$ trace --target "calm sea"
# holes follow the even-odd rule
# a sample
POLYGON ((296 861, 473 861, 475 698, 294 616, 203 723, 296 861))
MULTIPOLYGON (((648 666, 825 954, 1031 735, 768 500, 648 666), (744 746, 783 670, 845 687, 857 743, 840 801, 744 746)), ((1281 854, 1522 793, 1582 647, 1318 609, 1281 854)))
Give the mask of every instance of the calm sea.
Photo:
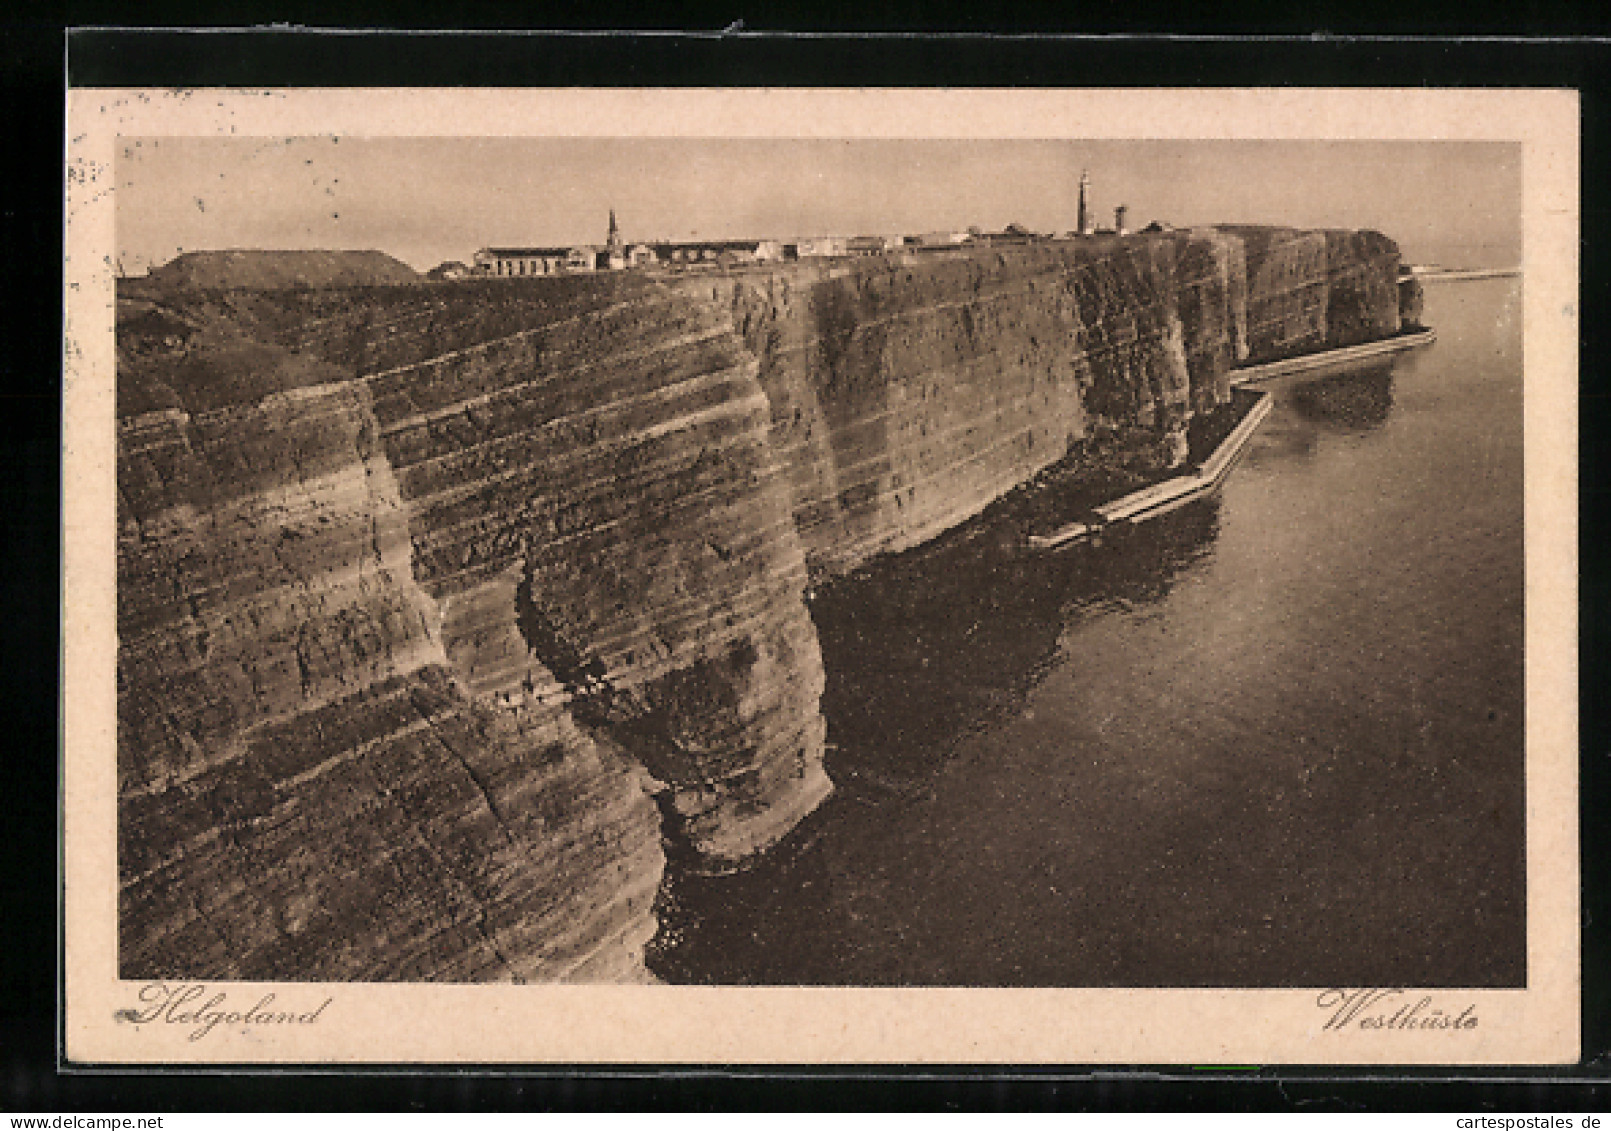
POLYGON ((1525 980, 1524 894, 1521 280, 1429 284, 1426 313, 1440 340, 1391 366, 1315 383, 1274 385, 1276 407, 1219 499, 1196 504, 1099 546, 1033 557, 975 530, 835 585, 813 604, 830 678, 824 701, 837 794, 762 862, 735 876, 702 876, 672 868, 651 965, 668 982, 743 984, 1157 986, 1521 985, 1525 980))

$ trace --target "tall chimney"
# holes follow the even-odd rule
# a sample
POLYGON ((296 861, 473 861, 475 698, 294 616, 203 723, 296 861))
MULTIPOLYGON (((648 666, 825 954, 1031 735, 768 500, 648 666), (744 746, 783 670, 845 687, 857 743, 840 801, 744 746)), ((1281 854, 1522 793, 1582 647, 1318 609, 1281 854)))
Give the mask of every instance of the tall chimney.
POLYGON ((1078 213, 1078 231, 1080 235, 1087 236, 1094 233, 1094 220, 1088 204, 1088 194, 1090 182, 1088 172, 1082 171, 1079 186, 1078 213))
POLYGON ((1120 236, 1128 234, 1127 222, 1127 206, 1120 205, 1115 208, 1115 230, 1120 236))

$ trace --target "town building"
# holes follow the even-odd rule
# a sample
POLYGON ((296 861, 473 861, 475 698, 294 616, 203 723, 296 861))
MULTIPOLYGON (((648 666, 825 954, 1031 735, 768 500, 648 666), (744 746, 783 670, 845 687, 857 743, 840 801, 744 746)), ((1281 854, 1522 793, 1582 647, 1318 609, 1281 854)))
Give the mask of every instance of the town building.
POLYGON ((760 262, 778 261, 787 258, 784 243, 774 240, 752 240, 685 241, 669 242, 646 245, 654 255, 657 262, 674 268, 701 265, 728 267, 760 262))
POLYGON ((499 277, 528 277, 624 268, 629 264, 613 208, 609 216, 609 226, 606 244, 602 247, 594 245, 482 248, 473 257, 474 273, 499 277))
POLYGON ((888 251, 895 250, 902 246, 902 237, 872 235, 852 237, 844 241, 844 254, 855 256, 866 256, 882 254, 888 251))
POLYGON ((618 270, 730 268, 753 264, 813 258, 878 255, 904 250, 939 250, 976 242, 1026 242, 1034 236, 1015 224, 1005 232, 989 234, 954 231, 935 231, 913 236, 887 235, 819 236, 785 240, 770 239, 647 241, 628 245, 621 232, 614 209, 610 210, 605 244, 564 247, 512 247, 484 248, 474 254, 472 274, 507 278, 618 270))
POLYGON ((971 237, 967 231, 935 231, 902 237, 902 246, 907 249, 932 250, 956 247, 967 243, 971 237))
POLYGON ((1004 230, 997 232, 974 232, 969 234, 969 242, 977 245, 994 246, 1007 246, 1027 244, 1049 238, 1042 235, 1032 232, 1019 223, 1010 223, 1004 230))
POLYGON ((438 265, 427 272, 426 278, 435 281, 464 279, 471 274, 471 269, 461 262, 457 261, 448 261, 438 265))
POLYGON ((529 247, 525 248, 484 248, 476 252, 473 258, 475 273, 497 277, 522 277, 560 274, 568 270, 574 270, 580 249, 560 247, 529 247))
POLYGON ((847 254, 845 237, 824 236, 803 238, 794 242, 797 258, 833 257, 847 254))
POLYGON ((616 215, 612 207, 609 212, 608 228, 606 245, 596 257, 596 267, 601 270, 622 270, 627 266, 628 256, 617 222, 616 215))

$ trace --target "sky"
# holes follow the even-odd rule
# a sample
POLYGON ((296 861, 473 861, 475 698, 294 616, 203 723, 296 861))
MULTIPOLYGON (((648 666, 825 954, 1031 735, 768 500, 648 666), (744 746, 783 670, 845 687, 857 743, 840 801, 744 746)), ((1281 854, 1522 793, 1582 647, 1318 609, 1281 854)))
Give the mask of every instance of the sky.
POLYGON ((183 251, 228 248, 385 250, 422 271, 448 260, 468 261, 478 247, 602 243, 612 206, 627 240, 910 233, 1020 224, 1041 232, 1074 228, 1079 174, 1088 171, 1099 223, 1111 224, 1114 205, 1125 204, 1133 229, 1157 219, 1177 226, 1231 222, 1374 228, 1395 238, 1411 261, 1457 262, 1461 244, 1480 249, 1464 258, 1490 266, 1521 260, 1521 146, 1510 142, 657 139, 625 138, 385 138, 304 136, 283 138, 201 137, 122 138, 117 160, 116 217, 120 265, 125 274, 139 274, 183 251))

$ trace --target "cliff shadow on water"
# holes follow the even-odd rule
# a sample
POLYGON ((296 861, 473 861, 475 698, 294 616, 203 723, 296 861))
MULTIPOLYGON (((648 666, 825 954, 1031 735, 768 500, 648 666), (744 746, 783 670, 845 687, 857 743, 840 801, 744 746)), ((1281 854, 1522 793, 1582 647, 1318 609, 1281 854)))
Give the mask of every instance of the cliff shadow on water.
POLYGON ((1392 362, 1377 365, 1306 382, 1292 389, 1292 402, 1302 417, 1317 423, 1352 430, 1368 431, 1383 426, 1391 415, 1394 403, 1394 379, 1392 362))
POLYGON ((1061 552, 1039 553, 1023 549, 1004 518, 979 521, 931 545, 889 558, 824 589, 810 604, 823 652, 827 683, 821 705, 829 727, 828 772, 848 792, 861 782, 873 789, 917 790, 938 769, 955 740, 1012 716, 1060 656, 1059 641, 1066 629, 1091 608, 1133 608, 1162 600, 1180 573, 1210 552, 1217 527, 1217 503, 1210 498, 1160 522, 1109 531, 1100 545, 1077 546, 1061 552))
POLYGON ((1384 429, 1394 417, 1396 384, 1393 362, 1386 362, 1327 376, 1289 383, 1275 382, 1269 387, 1278 409, 1261 430, 1261 443, 1269 452, 1308 457, 1320 451, 1328 437, 1363 436, 1384 429))
POLYGON ((1065 659, 1059 644, 1072 625, 1101 610, 1142 608, 1164 600, 1180 576, 1210 555, 1219 529, 1218 502, 1211 497, 1149 524, 1111 531, 1101 543, 1044 555, 1023 550, 1004 505, 924 547, 881 558, 819 590, 809 604, 821 644, 827 684, 820 704, 829 728, 826 766, 836 793, 779 844, 735 874, 711 875, 672 854, 656 910, 662 928, 648 951, 649 968, 667 982, 701 984, 903 984, 911 973, 875 963, 851 939, 855 929, 823 928, 841 917, 837 851, 886 823, 882 819, 924 802, 961 741, 1017 718, 1035 687, 1065 659))

